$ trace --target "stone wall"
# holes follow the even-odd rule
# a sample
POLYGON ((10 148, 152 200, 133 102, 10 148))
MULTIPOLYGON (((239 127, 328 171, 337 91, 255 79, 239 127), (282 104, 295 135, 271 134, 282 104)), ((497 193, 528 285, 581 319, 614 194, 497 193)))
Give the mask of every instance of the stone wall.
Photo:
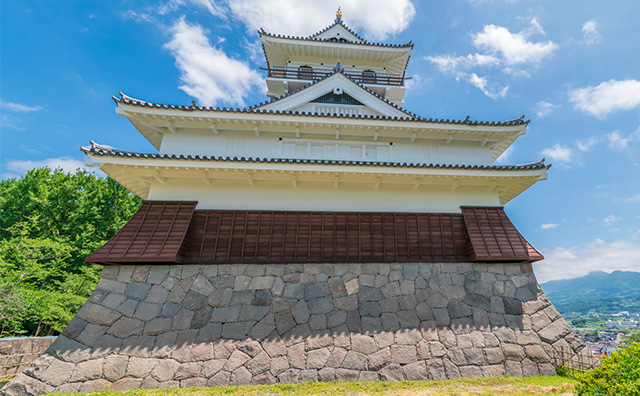
POLYGON ((529 264, 428 264, 366 264, 119 266, 105 267, 96 290, 54 344, 36 362, 1 390, 4 395, 51 392, 121 390, 143 387, 180 387, 310 381, 357 380, 412 380, 469 377, 554 375, 553 347, 562 345, 581 350, 581 342, 540 289, 529 264))
POLYGON ((56 337, 20 337, 18 338, 8 338, 0 339, 0 379, 10 378, 18 374, 23 370, 49 347, 56 337))

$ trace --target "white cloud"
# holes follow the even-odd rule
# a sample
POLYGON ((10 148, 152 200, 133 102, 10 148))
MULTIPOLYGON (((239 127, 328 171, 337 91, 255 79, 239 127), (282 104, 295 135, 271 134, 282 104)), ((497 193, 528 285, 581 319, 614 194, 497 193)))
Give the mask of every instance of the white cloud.
POLYGON ((488 80, 484 77, 480 77, 474 73, 469 74, 469 81, 486 95, 492 99, 504 98, 508 90, 509 86, 501 87, 488 87, 488 80))
MULTIPOLYGON (((489 97, 493 99, 505 97, 508 90, 508 85, 499 86, 495 84, 490 84, 487 77, 479 77, 479 70, 487 71, 498 68, 504 73, 513 77, 529 77, 530 73, 527 69, 537 66, 545 58, 551 55, 556 50, 557 45, 551 41, 541 42, 534 42, 529 40, 530 36, 537 34, 544 34, 544 30, 535 18, 530 21, 531 26, 517 33, 512 33, 506 28, 494 25, 486 25, 482 32, 472 35, 472 42, 478 52, 464 56, 450 54, 433 56, 428 56, 424 58, 436 65, 441 72, 454 75, 456 80, 469 82, 489 97)), ((547 107, 545 111, 549 112, 551 108, 547 107)))
POLYGON ((614 111, 621 110, 629 110, 640 107, 640 81, 631 79, 622 81, 612 79, 601 83, 597 86, 588 86, 584 88, 569 90, 569 101, 572 102, 577 109, 597 117, 602 118, 614 111))
POLYGON ((597 27, 597 23, 592 20, 583 23, 582 30, 585 42, 589 45, 595 45, 600 43, 602 37, 600 33, 598 32, 597 27))
MULTIPOLYGON (((526 63, 539 63, 546 57, 550 56, 557 47, 557 45, 551 41, 535 43, 527 40, 529 34, 526 30, 519 33, 512 33, 507 29, 503 27, 494 25, 488 25, 484 27, 484 31, 474 36, 474 45, 478 48, 482 48, 487 50, 492 54, 496 55, 500 54, 508 65, 512 65, 526 63)), ((534 18, 531 22, 540 29, 542 29, 534 18)))
POLYGON ((9 111, 15 112, 26 113, 41 110, 41 107, 37 106, 30 106, 18 103, 8 102, 2 101, 4 100, 0 100, 0 108, 3 108, 9 111))
POLYGON ((553 161, 557 161, 566 163, 572 161, 574 152, 571 148, 558 144, 557 144, 552 147, 542 150, 541 154, 546 157, 551 159, 553 161))
POLYGON ((10 178, 23 176, 27 171, 35 168, 48 167, 51 169, 61 168, 64 172, 74 172, 79 168, 88 170, 83 162, 68 156, 57 158, 49 158, 38 161, 28 160, 7 160, 5 163, 5 170, 1 176, 6 179, 10 178))
POLYGON ((206 32, 199 24, 190 24, 181 18, 171 27, 172 39, 165 46, 176 59, 176 64, 181 72, 181 80, 184 84, 179 87, 188 94, 196 98, 201 105, 212 106, 220 102, 235 105, 245 106, 244 98, 251 92, 254 86, 264 90, 262 77, 246 63, 229 57, 221 50, 211 46, 206 36, 206 32))
POLYGON ((546 224, 542 224, 541 227, 542 230, 546 230, 555 228, 559 226, 559 224, 552 223, 548 223, 546 224))
POLYGON ((600 141, 600 138, 591 137, 586 139, 576 141, 577 148, 581 151, 584 152, 588 151, 600 141))
POLYGON ((515 150, 513 145, 511 146, 510 146, 497 158, 495 162, 501 164, 506 163, 512 155, 514 151, 515 150))
POLYGON ((394 1, 382 0, 332 0, 320 2, 307 0, 228 0, 227 4, 235 16, 252 30, 263 28, 269 32, 305 36, 312 34, 330 24, 335 17, 335 12, 340 5, 342 11, 345 24, 357 30, 362 30, 365 35, 378 40, 384 39, 406 29, 412 21, 415 15, 415 8, 411 0, 398 0, 394 1))
POLYGON ((582 246, 568 247, 558 247, 554 249, 542 249, 545 260, 535 263, 535 270, 536 276, 540 283, 551 280, 572 278, 586 275, 590 272, 599 270, 609 272, 617 270, 634 271, 640 271, 640 243, 629 240, 619 240, 609 243, 599 239, 582 246))
POLYGON ((544 101, 540 101, 537 105, 535 111, 539 118, 540 117, 544 117, 548 115, 552 112, 557 108, 561 107, 561 105, 555 105, 549 102, 544 101))
POLYGON ((640 128, 634 132, 625 137, 617 130, 607 135, 608 144, 611 149, 619 151, 626 150, 630 143, 640 141, 640 128))
POLYGON ((613 215, 609 215, 603 220, 608 227, 610 227, 615 223, 621 220, 621 217, 620 217, 613 215))

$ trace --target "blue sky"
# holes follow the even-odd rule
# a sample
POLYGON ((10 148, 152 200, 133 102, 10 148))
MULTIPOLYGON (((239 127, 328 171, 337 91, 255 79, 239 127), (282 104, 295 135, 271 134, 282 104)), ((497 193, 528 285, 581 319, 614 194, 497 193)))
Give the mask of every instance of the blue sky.
POLYGON ((527 132, 499 162, 524 164, 544 157, 553 164, 548 180, 537 184, 506 206, 507 212, 525 237, 547 257, 534 268, 540 281, 578 276, 593 270, 640 270, 640 53, 638 44, 640 3, 634 0, 598 1, 451 0, 439 1, 327 0, 323 2, 292 0, 47 1, 1 1, 0 140, 0 178, 15 177, 36 166, 46 165, 74 169, 84 163, 79 147, 92 140, 127 150, 154 152, 153 147, 123 118, 115 115, 111 97, 121 91, 132 97, 162 103, 243 106, 265 101, 263 73, 257 68, 266 66, 256 31, 260 26, 273 33, 309 35, 333 22, 337 5, 342 6, 344 22, 370 40, 396 43, 415 42, 407 74, 412 77, 404 107, 424 117, 505 120, 525 115, 532 120, 527 132))

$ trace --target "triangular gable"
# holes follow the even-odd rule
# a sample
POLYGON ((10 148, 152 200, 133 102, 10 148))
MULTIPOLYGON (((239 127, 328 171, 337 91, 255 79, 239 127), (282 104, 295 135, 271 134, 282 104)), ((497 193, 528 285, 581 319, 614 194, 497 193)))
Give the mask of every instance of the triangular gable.
POLYGON ((356 43, 365 43, 365 41, 353 32, 340 23, 335 23, 327 28, 309 37, 324 40, 334 40, 338 42, 343 41, 351 42, 356 43))
POLYGON ((292 111, 303 111, 308 112, 308 106, 314 103, 315 100, 329 93, 337 93, 346 94, 361 104, 367 115, 378 115, 388 117, 411 118, 416 118, 415 115, 388 101, 363 87, 341 73, 335 73, 323 79, 266 104, 256 107, 255 110, 292 111))

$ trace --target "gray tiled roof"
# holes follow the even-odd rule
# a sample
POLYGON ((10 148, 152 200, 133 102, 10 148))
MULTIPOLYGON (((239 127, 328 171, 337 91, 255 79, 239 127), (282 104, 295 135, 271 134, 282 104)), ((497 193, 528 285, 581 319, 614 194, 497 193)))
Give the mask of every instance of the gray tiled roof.
POLYGON ((334 113, 330 114, 314 112, 269 110, 261 109, 260 107, 280 100, 297 93, 334 75, 334 72, 321 79, 308 84, 298 89, 276 98, 245 108, 233 108, 205 106, 199 106, 193 100, 190 106, 181 105, 161 104, 150 102, 142 101, 127 96, 120 92, 120 98, 114 96, 112 97, 116 104, 122 103, 135 106, 166 109, 189 111, 209 111, 239 113, 273 114, 282 115, 305 116, 320 116, 334 118, 367 119, 379 120, 419 122, 449 124, 456 124, 490 126, 511 126, 528 124, 530 120, 526 120, 524 115, 515 119, 504 121, 472 121, 468 115, 464 120, 448 119, 438 119, 421 117, 391 102, 359 83, 350 78, 345 74, 340 72, 352 82, 380 100, 397 109, 407 114, 407 117, 368 115, 347 115, 334 113))
POLYGON ((344 24, 341 18, 336 18, 332 24, 312 35, 304 37, 302 36, 295 36, 275 34, 267 32, 262 28, 257 32, 262 35, 278 38, 298 40, 313 41, 334 42, 347 44, 364 45, 398 48, 411 48, 415 45, 411 41, 405 44, 397 44, 373 43, 366 40, 354 31, 344 24), (330 29, 339 24, 356 37, 362 41, 361 43, 357 42, 341 41, 337 41, 329 39, 323 39, 316 37, 330 29))
POLYGON ((81 147, 81 150, 87 154, 102 156, 153 159, 171 159, 196 161, 229 162, 275 163, 296 164, 342 165, 382 167, 416 168, 439 169, 493 170, 498 171, 529 170, 547 169, 551 166, 544 163, 545 159, 532 163, 517 165, 480 165, 417 163, 398 162, 346 160, 307 159, 285 158, 236 157, 208 156, 173 154, 153 154, 122 151, 109 146, 101 145, 91 141, 91 145, 87 147, 81 147))

